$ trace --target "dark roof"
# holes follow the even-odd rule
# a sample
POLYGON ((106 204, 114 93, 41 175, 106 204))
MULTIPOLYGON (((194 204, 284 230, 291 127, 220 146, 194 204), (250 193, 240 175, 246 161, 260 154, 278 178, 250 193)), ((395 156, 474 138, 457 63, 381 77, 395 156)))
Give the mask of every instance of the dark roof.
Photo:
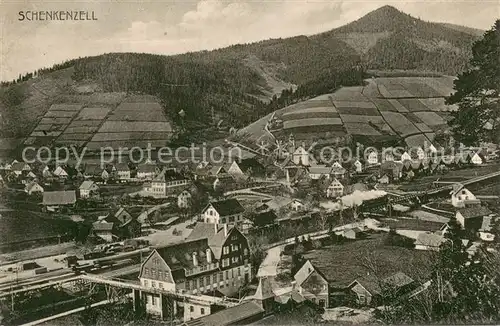
POLYGON ((264 312, 264 310, 260 305, 253 301, 249 301, 240 305, 228 308, 207 316, 185 322, 184 325, 191 326, 223 326, 237 324, 241 321, 254 317, 258 316, 264 312))
POLYGON ((60 191, 44 192, 43 197, 43 205, 67 205, 74 204, 76 201, 76 194, 74 190, 70 191, 60 191))
POLYGON ((171 181, 182 180, 186 179, 183 175, 179 173, 174 169, 169 169, 165 168, 152 180, 155 181, 162 181, 166 182, 171 181))
POLYGON ((488 215, 492 213, 487 207, 481 206, 477 206, 479 207, 473 207, 461 209, 458 210, 463 217, 467 219, 468 218, 482 217, 488 215))
POLYGON ((193 262, 193 253, 195 252, 197 255, 198 265, 206 265, 207 261, 206 250, 210 248, 208 244, 208 238, 196 240, 183 242, 169 246, 156 249, 159 254, 165 261, 168 265, 171 270, 190 269, 194 267, 193 262))
POLYGON ((277 219, 278 218, 274 211, 270 210, 258 214, 254 216, 253 221, 254 226, 263 226, 273 224, 277 219))
POLYGON ((253 158, 246 158, 248 159, 244 159, 239 162, 237 162, 239 167, 244 172, 248 171, 250 168, 255 172, 264 170, 264 167, 257 159, 253 158))
POLYGON ((218 212, 221 217, 242 213, 244 209, 241 205, 237 199, 231 198, 232 199, 228 199, 220 201, 212 202, 207 206, 212 205, 217 212, 218 212))

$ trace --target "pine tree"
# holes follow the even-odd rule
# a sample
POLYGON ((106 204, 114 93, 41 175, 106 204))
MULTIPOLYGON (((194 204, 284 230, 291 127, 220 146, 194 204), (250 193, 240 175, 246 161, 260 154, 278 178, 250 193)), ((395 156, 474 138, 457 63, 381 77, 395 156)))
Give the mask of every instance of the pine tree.
POLYGON ((470 63, 473 68, 459 75, 458 79, 454 83, 455 93, 450 96, 447 100, 447 104, 457 104, 459 107, 458 111, 453 113, 453 118, 450 123, 456 139, 461 142, 467 145, 474 145, 481 141, 499 141, 499 137, 500 99, 500 20, 497 20, 491 30, 487 31, 482 39, 474 43, 472 50, 472 58, 470 63), (490 124, 489 128, 485 128, 486 124, 490 124))

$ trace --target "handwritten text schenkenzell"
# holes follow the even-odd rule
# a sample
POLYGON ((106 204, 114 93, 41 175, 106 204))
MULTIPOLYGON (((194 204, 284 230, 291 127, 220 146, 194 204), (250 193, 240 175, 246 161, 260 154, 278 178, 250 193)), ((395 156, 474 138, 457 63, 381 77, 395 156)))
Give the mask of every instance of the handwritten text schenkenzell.
POLYGON ((94 11, 19 11, 19 21, 84 21, 97 20, 97 18, 94 11))

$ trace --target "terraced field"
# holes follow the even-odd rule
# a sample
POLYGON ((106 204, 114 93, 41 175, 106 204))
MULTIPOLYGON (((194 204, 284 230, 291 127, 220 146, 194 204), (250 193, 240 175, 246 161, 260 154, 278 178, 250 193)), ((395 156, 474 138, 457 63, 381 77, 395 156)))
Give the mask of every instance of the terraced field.
POLYGON ((127 96, 117 93, 97 93, 89 95, 68 95, 61 100, 75 103, 53 104, 39 121, 29 137, 25 140, 24 144, 37 146, 48 145, 74 145, 78 147, 86 146, 90 149, 96 150, 103 146, 120 147, 126 147, 130 148, 134 146, 146 147, 149 142, 153 146, 164 146, 172 135, 172 128, 156 98, 152 96, 136 95, 127 96))
MULTIPOLYGON (((277 137, 287 136, 292 132, 297 139, 327 139, 333 135, 338 136, 352 135, 357 136, 364 136, 373 141, 402 138, 410 146, 422 146, 425 142, 429 143, 433 141, 437 131, 447 129, 447 121, 450 117, 450 111, 456 110, 456 106, 449 106, 445 104, 445 97, 450 95, 453 90, 453 78, 446 76, 441 77, 388 77, 369 79, 365 87, 344 87, 332 94, 327 94, 302 102, 290 106, 275 112, 274 119, 282 122, 282 129, 275 133, 277 137)), ((266 122, 270 119, 269 115, 242 130, 257 138, 266 122)))

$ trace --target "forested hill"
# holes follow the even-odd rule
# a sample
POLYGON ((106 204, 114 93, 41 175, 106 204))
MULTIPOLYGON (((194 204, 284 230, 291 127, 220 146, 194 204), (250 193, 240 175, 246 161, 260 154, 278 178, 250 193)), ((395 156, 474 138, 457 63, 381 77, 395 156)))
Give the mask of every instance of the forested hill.
POLYGON ((392 6, 384 6, 366 15, 358 20, 328 32, 316 35, 313 38, 319 41, 335 38, 342 39, 352 47, 361 55, 367 67, 371 69, 409 69, 435 71, 451 75, 456 75, 465 69, 471 54, 472 43, 479 38, 477 30, 459 26, 428 22, 419 19, 399 11, 392 6))

